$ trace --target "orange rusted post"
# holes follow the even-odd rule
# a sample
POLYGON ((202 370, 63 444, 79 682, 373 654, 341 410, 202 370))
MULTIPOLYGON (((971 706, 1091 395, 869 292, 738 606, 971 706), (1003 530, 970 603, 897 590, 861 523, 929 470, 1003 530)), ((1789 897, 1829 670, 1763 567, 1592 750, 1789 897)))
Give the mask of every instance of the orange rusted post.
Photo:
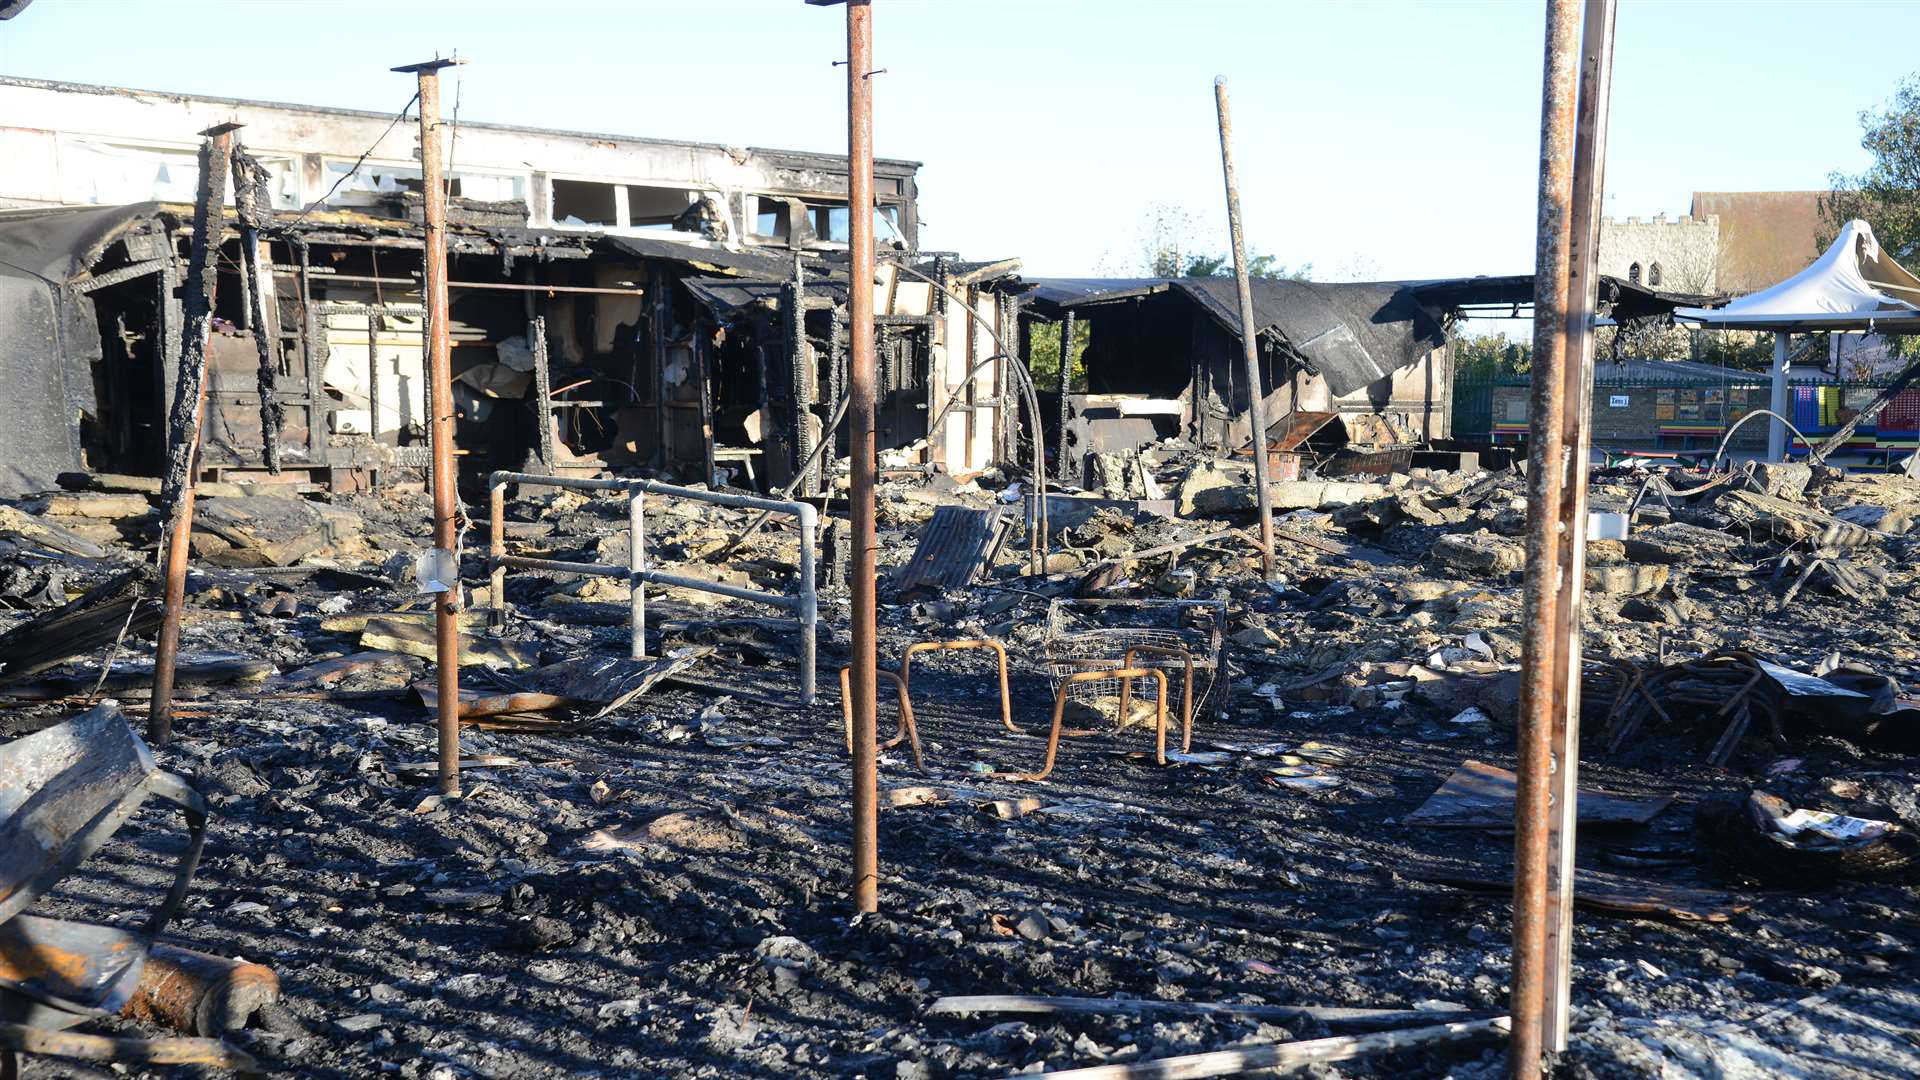
POLYGON ((432 458, 431 479, 436 563, 455 563, 450 589, 435 598, 438 760, 438 788, 445 795, 459 795, 459 664, 458 615, 461 603, 456 554, 458 505, 453 393, 451 383, 447 277, 446 194, 443 178, 439 99, 439 70, 462 61, 440 59, 391 69, 418 76, 420 147, 423 177, 424 263, 424 299, 427 310, 427 347, 430 431, 432 458))

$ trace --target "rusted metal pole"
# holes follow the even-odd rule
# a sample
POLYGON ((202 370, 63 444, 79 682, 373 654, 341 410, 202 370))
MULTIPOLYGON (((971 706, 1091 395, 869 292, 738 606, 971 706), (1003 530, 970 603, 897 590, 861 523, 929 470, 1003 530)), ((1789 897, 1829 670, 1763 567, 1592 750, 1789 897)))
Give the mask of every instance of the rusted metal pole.
POLYGON ((1555 636, 1557 664, 1550 742, 1556 765, 1552 778, 1546 925, 1546 974, 1543 1020, 1545 1049, 1556 1054, 1566 1050, 1570 1023, 1571 963, 1578 768, 1585 551, 1591 430, 1595 319, 1599 279, 1597 257, 1603 200, 1616 0, 1584 0, 1568 255, 1568 304, 1563 375, 1562 444, 1568 465, 1557 516, 1561 532, 1555 636))
POLYGON ((877 911, 877 553, 875 493, 876 452, 875 416, 877 380, 873 300, 875 257, 873 229, 872 12, 869 0, 849 0, 846 6, 849 157, 849 210, 851 269, 850 310, 851 360, 849 373, 851 561, 851 681, 854 748, 852 758, 853 864, 853 903, 857 912, 877 911))
POLYGON ((1548 0, 1543 81, 1532 397, 1530 406, 1529 519, 1517 778, 1510 1074, 1518 1079, 1540 1076, 1543 1052, 1565 1049, 1569 995, 1573 841, 1577 778, 1581 596, 1584 586, 1585 495, 1591 402, 1592 326, 1597 280, 1595 266, 1613 20, 1613 0, 1587 0, 1583 42, 1577 27, 1582 15, 1574 0, 1548 0))
POLYGON ((1253 472, 1260 527, 1263 575, 1270 580, 1275 573, 1274 543, 1266 434, 1267 430, 1263 386, 1260 374, 1258 336, 1253 307, 1236 172, 1232 149, 1232 130, 1225 76, 1219 76, 1214 83, 1228 215, 1236 279, 1244 359, 1249 398, 1248 414, 1252 432, 1254 468, 1253 472))
MULTIPOLYGON (((430 400, 431 472, 435 546, 449 562, 456 559, 458 503, 448 309, 447 254, 439 108, 439 70, 461 61, 437 60, 391 69, 418 75, 420 146, 423 178, 424 239, 423 259, 430 400)), ((460 594, 456 573, 451 590, 436 597, 436 667, 438 699, 438 780, 441 793, 459 795, 459 660, 458 617, 460 594)))
POLYGON ((170 423, 166 480, 170 488, 162 502, 170 508, 166 547, 163 618, 158 636, 148 727, 148 742, 165 747, 171 739, 172 702, 194 508, 196 460, 207 392, 207 355, 217 274, 218 251, 224 226, 227 179, 234 132, 239 124, 223 124, 204 131, 184 305, 186 329, 170 423))

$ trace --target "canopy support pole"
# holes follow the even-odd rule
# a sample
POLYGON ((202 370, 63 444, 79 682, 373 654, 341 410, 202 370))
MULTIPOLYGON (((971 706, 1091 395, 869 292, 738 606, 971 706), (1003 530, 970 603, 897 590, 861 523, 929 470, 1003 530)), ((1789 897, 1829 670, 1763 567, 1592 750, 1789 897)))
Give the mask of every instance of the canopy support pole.
POLYGON ((1769 421, 1768 462, 1782 462, 1786 457, 1787 435, 1784 422, 1779 417, 1791 415, 1788 398, 1789 391, 1788 378, 1791 363, 1788 358, 1790 333, 1786 331, 1776 331, 1774 341, 1771 395, 1771 410, 1777 415, 1769 421))

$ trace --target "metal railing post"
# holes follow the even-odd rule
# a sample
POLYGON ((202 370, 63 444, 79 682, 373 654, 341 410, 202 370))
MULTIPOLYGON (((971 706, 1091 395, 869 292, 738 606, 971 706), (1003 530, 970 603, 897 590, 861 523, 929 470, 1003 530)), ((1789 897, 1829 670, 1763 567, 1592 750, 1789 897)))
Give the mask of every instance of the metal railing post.
POLYGON ((637 660, 645 658, 646 603, 645 592, 644 490, 635 490, 629 501, 629 574, 631 639, 630 658, 637 660))
POLYGON ((799 570, 801 587, 798 610, 801 638, 801 704, 812 705, 816 698, 817 618, 818 609, 816 553, 817 512, 811 504, 802 503, 799 507, 798 519, 800 535, 799 570))
POLYGON ((505 532, 504 503, 506 482, 497 471, 490 479, 489 506, 489 565, 490 569, 489 604, 492 610, 488 620, 494 625, 502 625, 506 616, 505 586, 505 532))

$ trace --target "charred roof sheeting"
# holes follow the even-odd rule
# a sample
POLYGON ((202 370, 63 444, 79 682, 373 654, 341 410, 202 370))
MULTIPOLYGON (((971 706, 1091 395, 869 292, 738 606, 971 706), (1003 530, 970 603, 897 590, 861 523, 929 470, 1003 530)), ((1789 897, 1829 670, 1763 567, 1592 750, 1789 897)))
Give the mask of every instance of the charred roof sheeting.
POLYGON ((52 488, 58 473, 82 466, 80 431, 75 417, 97 411, 91 365, 102 357, 102 345, 91 299, 70 286, 100 258, 106 248, 137 224, 156 218, 160 211, 154 203, 129 206, 25 211, 0 215, 0 376, 8 390, 0 399, 0 492, 21 493, 52 488))
MULTIPOLYGON (((1257 279, 1251 282, 1255 319, 1261 333, 1276 332, 1313 373, 1324 378, 1335 396, 1354 392, 1444 346, 1446 338, 1437 314, 1423 305, 1411 289, 1396 283, 1322 284, 1287 280, 1257 279)), ((1037 279, 1033 295, 1038 302, 1064 308, 1078 308, 1166 292, 1183 294, 1234 336, 1240 333, 1236 281, 1228 277, 1166 279, 1037 279)))

